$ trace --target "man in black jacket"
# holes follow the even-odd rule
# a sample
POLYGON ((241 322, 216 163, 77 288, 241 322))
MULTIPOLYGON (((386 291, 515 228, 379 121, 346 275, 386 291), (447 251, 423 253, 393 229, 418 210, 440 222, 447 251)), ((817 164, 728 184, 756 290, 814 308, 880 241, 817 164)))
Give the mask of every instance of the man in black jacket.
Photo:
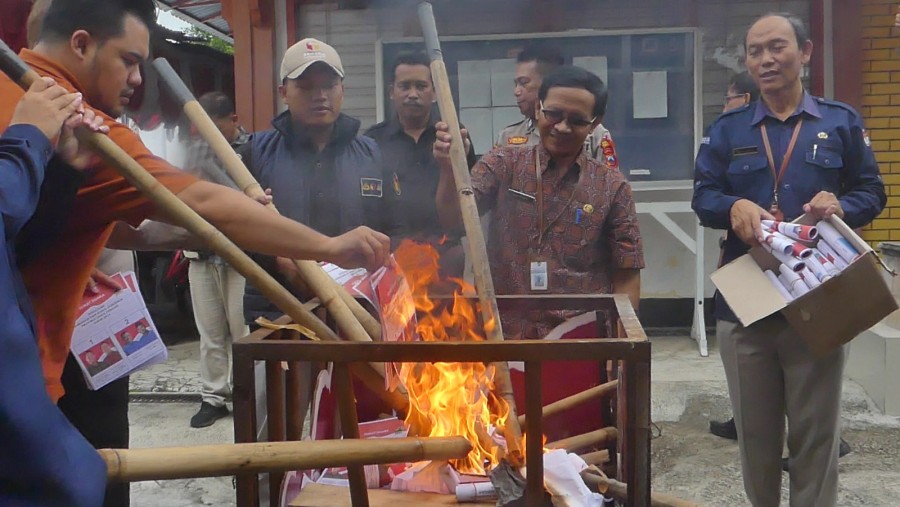
MULTIPOLYGON (((361 122, 342 113, 344 70, 338 53, 331 46, 309 37, 288 48, 281 65, 279 93, 288 110, 272 120, 273 129, 251 135, 250 141, 239 150, 245 162, 262 187, 271 189, 274 203, 284 216, 303 223, 324 234, 338 234, 363 225, 390 235, 401 228, 392 215, 393 192, 387 190, 383 173, 381 152, 373 140, 358 134, 361 122)), ((244 312, 250 323, 260 316, 274 318, 281 314, 253 287, 248 285, 245 293, 244 312)), ((290 275, 294 268, 287 259, 261 259, 261 264, 274 274, 290 275)))

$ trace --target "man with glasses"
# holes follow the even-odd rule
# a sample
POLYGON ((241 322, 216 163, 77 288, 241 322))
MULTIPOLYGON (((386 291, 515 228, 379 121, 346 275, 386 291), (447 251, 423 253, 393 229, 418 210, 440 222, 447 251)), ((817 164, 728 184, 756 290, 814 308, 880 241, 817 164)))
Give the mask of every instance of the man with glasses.
MULTIPOLYGON (((279 93, 288 110, 277 116, 272 122, 273 129, 255 134, 238 151, 251 172, 263 187, 271 189, 273 202, 284 216, 301 222, 326 235, 338 235, 359 226, 366 226, 381 232, 396 232, 397 228, 392 217, 393 193, 385 188, 381 153, 375 141, 359 134, 360 121, 342 113, 344 71, 340 57, 334 48, 316 39, 308 38, 296 43, 287 50, 281 64, 279 93)), ((255 287, 249 284, 245 288, 244 313, 250 323, 260 316, 272 319, 281 314, 255 287)), ((295 268, 287 259, 260 258, 260 263, 278 278, 282 275, 292 280, 295 268)))
POLYGON ((729 86, 723 99, 723 113, 739 108, 759 99, 759 89, 747 71, 742 72, 734 75, 731 80, 729 86))
MULTIPOLYGON (((540 139, 537 123, 538 94, 545 76, 564 64, 564 58, 557 48, 544 44, 527 46, 518 54, 517 59, 514 84, 514 94, 517 105, 524 116, 522 120, 506 127, 499 132, 496 146, 519 147, 538 145, 540 139)), ((589 156, 605 161, 610 167, 618 168, 618 160, 609 130, 600 123, 602 116, 590 135, 585 138, 585 149, 589 156)))
MULTIPOLYGON (((640 293, 640 269, 644 267, 641 238, 630 185, 619 171, 585 154, 584 142, 604 114, 607 100, 607 88, 597 76, 579 67, 561 66, 544 79, 538 93, 537 125, 541 143, 525 148, 498 146, 482 157, 472 169, 472 184, 481 214, 493 210, 488 253, 497 294, 627 294, 637 309, 640 293)), ((462 226, 458 198, 449 161, 450 138, 446 124, 439 122, 434 151, 442 170, 436 200, 439 217, 447 229, 458 229, 462 226)), ((503 312, 504 335, 511 339, 539 339, 573 313, 541 311, 537 312, 503 312)))

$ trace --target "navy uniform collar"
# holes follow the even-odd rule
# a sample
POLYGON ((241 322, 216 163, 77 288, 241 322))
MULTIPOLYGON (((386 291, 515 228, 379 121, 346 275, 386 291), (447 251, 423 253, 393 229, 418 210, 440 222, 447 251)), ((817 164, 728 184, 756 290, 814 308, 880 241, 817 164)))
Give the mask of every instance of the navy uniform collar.
MULTIPOLYGON (((813 97, 809 93, 804 90, 802 99, 797 109, 788 117, 790 118, 801 114, 806 113, 817 118, 823 118, 817 104, 813 97)), ((769 116, 777 119, 762 99, 760 99, 756 102, 756 106, 751 123, 753 125, 759 124, 765 117, 769 116)))

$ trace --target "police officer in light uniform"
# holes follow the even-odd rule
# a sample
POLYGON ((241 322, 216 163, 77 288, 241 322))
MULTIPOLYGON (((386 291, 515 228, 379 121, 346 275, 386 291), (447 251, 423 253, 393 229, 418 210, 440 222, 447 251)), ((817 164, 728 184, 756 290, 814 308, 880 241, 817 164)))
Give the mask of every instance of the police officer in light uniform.
MULTIPOLYGON (((525 117, 521 121, 508 126, 500 131, 496 145, 501 147, 532 146, 538 144, 540 137, 536 127, 535 116, 539 106, 538 92, 545 76, 564 63, 563 57, 555 47, 544 45, 528 46, 520 52, 517 58, 514 93, 518 107, 525 117)), ((618 168, 618 162, 613 142, 609 132, 602 124, 598 124, 592 133, 585 140, 585 149, 589 156, 604 161, 612 168, 618 168)))
MULTIPOLYGON (((870 223, 886 206, 885 190, 859 114, 846 104, 814 97, 805 91, 801 82, 802 67, 810 61, 812 46, 802 21, 790 15, 770 14, 757 19, 746 35, 746 66, 762 92, 760 101, 726 112, 710 127, 709 136, 703 140, 696 160, 693 208, 705 226, 728 230, 723 253, 724 264, 740 256, 759 241, 761 218, 792 220, 805 213, 824 219, 836 214, 854 229, 870 223)), ((743 328, 717 292, 716 301, 717 334, 736 423, 746 492, 753 506, 779 506, 781 488, 781 456, 787 415, 790 462, 790 505, 824 507, 836 505, 841 386, 846 350, 840 349, 817 359, 779 313, 743 328)))

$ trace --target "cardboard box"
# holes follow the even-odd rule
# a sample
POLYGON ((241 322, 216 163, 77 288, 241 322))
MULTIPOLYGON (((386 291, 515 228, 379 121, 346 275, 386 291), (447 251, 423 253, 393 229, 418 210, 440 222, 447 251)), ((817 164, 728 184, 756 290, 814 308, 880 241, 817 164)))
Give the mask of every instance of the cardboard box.
MULTIPOLYGON (((837 217, 832 217, 831 224, 863 254, 838 275, 789 304, 764 274, 764 270, 773 269, 777 274, 779 262, 767 252, 759 247, 712 273, 711 279, 744 327, 780 311, 794 330, 804 339, 812 352, 820 357, 848 342, 899 307, 881 273, 882 266, 873 249, 837 217)), ((814 226, 815 220, 810 217, 804 216, 795 222, 814 226)))

